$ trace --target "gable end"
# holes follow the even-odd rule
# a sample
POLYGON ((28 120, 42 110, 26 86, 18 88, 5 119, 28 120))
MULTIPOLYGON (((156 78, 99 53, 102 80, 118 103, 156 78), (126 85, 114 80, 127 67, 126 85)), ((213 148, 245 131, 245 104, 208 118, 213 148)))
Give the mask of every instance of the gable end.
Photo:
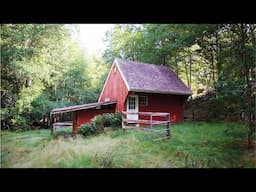
POLYGON ((102 89, 101 93, 99 97, 98 102, 100 102, 105 89, 106 89, 106 87, 109 81, 111 73, 115 73, 114 70, 114 66, 116 66, 121 76, 121 77, 123 80, 128 91, 130 90, 130 89, 126 80, 124 77, 124 76, 116 60, 114 60, 114 61, 109 72, 106 80, 102 89))

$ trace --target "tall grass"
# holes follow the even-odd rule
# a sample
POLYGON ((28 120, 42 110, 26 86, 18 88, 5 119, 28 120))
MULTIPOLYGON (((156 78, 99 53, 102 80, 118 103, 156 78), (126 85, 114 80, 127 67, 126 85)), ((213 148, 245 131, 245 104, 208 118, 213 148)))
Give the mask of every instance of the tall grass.
POLYGON ((29 131, 18 133, 3 131, 1 138, 1 167, 8 167, 74 167, 89 168, 93 167, 102 168, 117 167, 121 168, 146 167, 166 167, 213 168, 218 167, 222 168, 233 167, 256 167, 255 163, 255 153, 249 153, 246 148, 246 128, 243 124, 237 123, 217 123, 196 122, 192 123, 184 123, 171 126, 172 132, 171 138, 155 142, 151 142, 151 135, 140 131, 128 130, 121 130, 111 131, 95 136, 84 137, 80 135, 76 137, 52 137, 49 130, 43 130, 29 131))

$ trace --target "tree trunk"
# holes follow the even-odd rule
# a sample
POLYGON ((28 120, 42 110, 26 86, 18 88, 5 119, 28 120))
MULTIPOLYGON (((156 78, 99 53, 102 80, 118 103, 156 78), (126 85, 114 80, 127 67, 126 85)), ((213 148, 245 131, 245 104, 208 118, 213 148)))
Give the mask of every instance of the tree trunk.
POLYGON ((179 72, 177 59, 176 61, 175 59, 176 65, 176 72, 177 76, 179 76, 179 72))
POLYGON ((187 64, 185 64, 185 70, 186 74, 187 82, 188 87, 190 87, 189 77, 188 73, 187 64))
POLYGON ((215 73, 214 60, 214 50, 212 50, 211 55, 211 63, 212 67, 211 65, 212 71, 212 75, 213 85, 215 82, 215 73))
POLYGON ((241 24, 241 40, 242 52, 241 54, 242 62, 244 62, 244 67, 246 86, 246 101, 247 99, 246 108, 246 112, 248 124, 247 136, 248 144, 248 148, 252 148, 253 146, 253 135, 254 131, 252 113, 253 107, 252 86, 251 82, 250 81, 250 68, 248 65, 248 58, 245 52, 246 38, 247 40, 246 33, 246 24, 241 24))
POLYGON ((192 56, 190 52, 190 57, 189 70, 189 79, 190 85, 189 83, 189 88, 191 88, 191 74, 192 60, 192 56))
POLYGON ((165 67, 166 63, 166 55, 164 53, 163 58, 163 64, 165 67))

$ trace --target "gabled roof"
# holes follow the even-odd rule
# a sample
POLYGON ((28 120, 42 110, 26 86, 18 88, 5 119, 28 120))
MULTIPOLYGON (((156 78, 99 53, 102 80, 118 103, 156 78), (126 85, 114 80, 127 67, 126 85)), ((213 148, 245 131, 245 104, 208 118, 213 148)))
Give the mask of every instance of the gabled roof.
POLYGON ((51 111, 52 115, 53 114, 68 112, 77 111, 87 109, 95 108, 101 106, 115 104, 118 102, 114 101, 106 101, 104 102, 93 103, 78 105, 72 106, 60 108, 56 108, 51 111))
POLYGON ((114 63, 116 63, 119 69, 129 91, 141 92, 156 93, 174 94, 179 95, 191 95, 192 92, 179 78, 169 67, 151 64, 134 61, 132 61, 121 59, 115 59, 114 63))

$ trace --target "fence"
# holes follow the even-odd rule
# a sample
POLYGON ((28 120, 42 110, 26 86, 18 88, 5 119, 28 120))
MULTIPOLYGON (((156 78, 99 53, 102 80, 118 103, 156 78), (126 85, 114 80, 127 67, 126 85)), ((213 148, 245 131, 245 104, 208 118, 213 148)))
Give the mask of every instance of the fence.
POLYGON ((122 115, 122 128, 125 129, 131 129, 142 130, 145 132, 153 134, 159 134, 166 133, 166 136, 164 137, 159 138, 155 139, 152 137, 153 142, 154 141, 169 138, 171 134, 170 125, 170 113, 154 112, 124 112, 123 110, 122 115), (128 118, 128 115, 137 115, 137 118, 135 119, 128 118), (165 125, 167 126, 163 129, 158 125, 165 125), (156 129, 155 126, 159 126, 156 129), (148 125, 149 127, 145 126, 148 125))

